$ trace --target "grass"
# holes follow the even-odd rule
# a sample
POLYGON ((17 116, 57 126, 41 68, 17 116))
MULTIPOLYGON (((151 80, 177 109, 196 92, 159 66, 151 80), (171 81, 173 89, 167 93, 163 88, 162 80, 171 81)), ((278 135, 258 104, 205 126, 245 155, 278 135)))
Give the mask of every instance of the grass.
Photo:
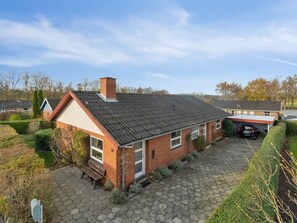
POLYGON ((288 141, 290 150, 293 154, 296 159, 297 159, 297 136, 292 136, 294 137, 289 137, 289 140, 288 141))
POLYGON ((33 135, 31 134, 26 134, 22 135, 24 142, 31 148, 36 150, 34 151, 37 153, 39 157, 43 159, 45 163, 45 167, 48 168, 53 168, 55 165, 56 164, 54 155, 53 155, 52 151, 43 150, 35 149, 35 141, 34 142, 33 135))

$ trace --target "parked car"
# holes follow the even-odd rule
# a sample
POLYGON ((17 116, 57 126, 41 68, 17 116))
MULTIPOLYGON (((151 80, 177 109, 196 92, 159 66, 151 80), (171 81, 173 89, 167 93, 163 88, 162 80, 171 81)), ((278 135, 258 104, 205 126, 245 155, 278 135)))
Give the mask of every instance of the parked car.
POLYGON ((236 132, 237 136, 241 138, 241 137, 246 138, 250 138, 255 140, 261 133, 262 132, 258 130, 255 126, 251 125, 243 125, 239 128, 238 128, 236 132))

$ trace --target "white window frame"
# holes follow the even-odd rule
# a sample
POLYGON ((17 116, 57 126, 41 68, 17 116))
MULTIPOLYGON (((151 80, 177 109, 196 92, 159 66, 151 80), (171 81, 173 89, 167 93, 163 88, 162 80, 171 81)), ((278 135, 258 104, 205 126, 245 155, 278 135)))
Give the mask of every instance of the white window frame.
POLYGON ((219 129, 221 129, 221 119, 217 119, 219 120, 216 120, 216 127, 217 131, 219 129), (219 124, 219 128, 218 126, 219 124), (218 121, 219 121, 219 122, 218 123, 218 121))
POLYGON ((269 111, 264 111, 264 116, 271 116, 271 112, 269 111))
POLYGON ((103 140, 93 136, 90 136, 90 157, 95 160, 102 164, 103 164, 104 156, 104 151, 103 153, 104 147, 103 149, 104 145, 104 141, 103 140), (92 146, 92 138, 96 139, 102 142, 102 149, 100 150, 99 148, 92 146), (92 149, 93 149, 98 152, 102 154, 102 160, 99 159, 93 156, 92 155, 92 149))
POLYGON ((172 136, 170 141, 171 149, 172 149, 176 148, 182 145, 182 141, 181 138, 182 134, 182 130, 178 130, 178 131, 171 132, 170 135, 171 137, 172 135, 172 133, 176 132, 180 132, 180 135, 176 137, 172 138, 172 136), (180 143, 174 146, 172 146, 172 141, 173 141, 177 139, 181 140, 180 141, 180 143))
POLYGON ((192 127, 191 130, 191 139, 193 140, 199 137, 199 125, 192 127), (197 133, 197 136, 193 137, 194 132, 195 133, 197 133), (192 130, 195 129, 194 131, 192 130))

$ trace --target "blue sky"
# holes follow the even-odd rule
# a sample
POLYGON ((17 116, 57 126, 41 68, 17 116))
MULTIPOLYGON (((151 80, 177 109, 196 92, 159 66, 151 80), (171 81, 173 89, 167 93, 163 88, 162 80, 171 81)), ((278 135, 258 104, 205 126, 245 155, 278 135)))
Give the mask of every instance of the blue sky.
POLYGON ((0 72, 14 71, 19 72, 42 72, 48 75, 53 79, 76 84, 84 78, 92 80, 105 76, 116 77, 121 86, 150 87, 157 89, 167 89, 171 93, 190 93, 194 92, 215 93, 215 85, 221 81, 235 81, 243 85, 249 81, 259 77, 271 79, 277 76, 280 80, 284 79, 289 75, 296 74, 297 64, 297 1, 276 0, 210 0, 206 1, 192 0, 175 1, 113 0, 106 1, 92 0, 0 0, 0 72))

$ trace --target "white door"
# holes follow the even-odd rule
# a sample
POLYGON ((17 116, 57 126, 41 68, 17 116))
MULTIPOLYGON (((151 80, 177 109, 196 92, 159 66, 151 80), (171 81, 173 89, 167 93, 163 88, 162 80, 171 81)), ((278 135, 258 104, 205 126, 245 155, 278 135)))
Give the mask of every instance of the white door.
POLYGON ((137 178, 143 175, 145 175, 145 141, 141 141, 143 142, 136 143, 134 146, 135 152, 135 178, 137 178))

